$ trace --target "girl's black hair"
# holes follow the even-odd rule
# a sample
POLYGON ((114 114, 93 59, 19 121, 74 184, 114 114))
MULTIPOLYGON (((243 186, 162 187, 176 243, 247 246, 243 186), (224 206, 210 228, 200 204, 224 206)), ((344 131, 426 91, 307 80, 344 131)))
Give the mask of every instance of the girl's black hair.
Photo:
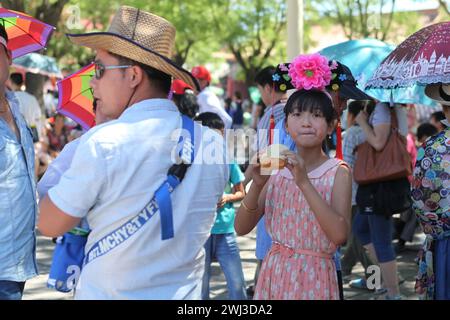
POLYGON ((197 113, 199 109, 199 106, 197 102, 197 99, 194 93, 186 92, 185 93, 181 95, 173 94, 173 100, 174 102, 177 106, 180 112, 185 115, 192 119, 194 118, 197 113))
POLYGON ((438 132, 437 128, 431 124, 429 123, 423 123, 417 127, 417 136, 418 140, 420 140, 425 136, 430 137, 436 135, 438 132))
POLYGON ((348 113, 354 116, 355 117, 358 115, 361 110, 363 110, 366 104, 366 101, 360 100, 354 100, 348 104, 348 113))
POLYGON ((293 93, 289 98, 284 108, 285 118, 287 122, 288 115, 293 113, 296 111, 302 112, 306 111, 311 112, 320 111, 323 115, 326 120, 327 124, 331 124, 338 116, 333 106, 333 103, 329 95, 323 91, 315 90, 306 90, 302 89, 293 93))
MULTIPOLYGON (((0 23, 0 36, 2 37, 6 40, 7 44, 9 40, 8 38, 8 35, 5 28, 3 24, 0 23)), ((3 46, 1 47, 4 47, 5 52, 7 52, 7 48, 3 46)))
POLYGON ((200 114, 194 118, 194 121, 200 121, 202 125, 213 129, 223 130, 225 127, 225 125, 223 121, 220 117, 220 116, 215 113, 209 112, 205 112, 200 114))
POLYGON ((255 79, 256 84, 258 84, 263 87, 266 85, 268 85, 272 86, 273 82, 273 78, 272 77, 276 70, 276 68, 272 66, 267 66, 261 70, 256 74, 255 79))
POLYGON ((0 25, 0 36, 4 38, 6 41, 7 42, 9 41, 7 32, 6 31, 5 27, 1 24, 0 25))

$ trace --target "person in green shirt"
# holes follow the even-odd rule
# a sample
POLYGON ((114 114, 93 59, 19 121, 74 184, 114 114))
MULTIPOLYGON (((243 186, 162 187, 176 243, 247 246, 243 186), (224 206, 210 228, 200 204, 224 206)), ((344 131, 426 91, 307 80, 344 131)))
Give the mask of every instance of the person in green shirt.
MULTIPOLYGON (((224 273, 226 279, 228 291, 228 298, 231 300, 247 300, 245 281, 243 273, 241 260, 237 243, 234 227, 235 211, 233 203, 242 200, 245 194, 243 183, 245 178, 237 163, 229 163, 229 180, 225 188, 223 196, 217 205, 217 216, 209 237, 205 244, 205 272, 203 277, 202 300, 208 300, 210 291, 211 263, 213 259, 217 259, 224 273)), ((218 130, 223 134, 225 125, 221 119, 216 113, 206 112, 197 116, 196 121, 201 121, 202 125, 218 130)))

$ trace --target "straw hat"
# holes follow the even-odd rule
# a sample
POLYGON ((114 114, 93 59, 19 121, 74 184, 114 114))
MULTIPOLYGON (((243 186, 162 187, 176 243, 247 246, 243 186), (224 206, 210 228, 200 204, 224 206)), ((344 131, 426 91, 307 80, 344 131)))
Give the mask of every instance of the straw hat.
POLYGON ((192 75, 186 70, 178 66, 171 60, 175 41, 175 35, 176 31, 173 25, 166 20, 156 15, 128 6, 121 6, 115 15, 107 32, 96 32, 84 34, 67 34, 68 38, 75 44, 95 49, 102 49, 152 67, 161 71, 171 76, 176 79, 181 79, 192 87, 199 89, 198 83, 192 75))
POLYGON ((435 84, 430 84, 426 86, 425 90, 425 94, 430 98, 443 105, 450 106, 450 84, 446 84, 439 83, 435 84))

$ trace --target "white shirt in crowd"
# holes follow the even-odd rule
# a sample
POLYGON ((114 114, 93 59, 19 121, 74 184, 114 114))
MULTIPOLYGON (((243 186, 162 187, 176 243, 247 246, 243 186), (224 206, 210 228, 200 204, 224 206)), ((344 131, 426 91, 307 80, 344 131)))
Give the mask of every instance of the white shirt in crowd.
MULTIPOLYGON (((80 218, 87 217, 91 230, 86 247, 85 253, 99 240, 135 216, 144 208, 167 177, 167 171, 172 165, 171 155, 178 141, 178 135, 173 133, 182 126, 181 117, 174 103, 165 99, 152 99, 140 102, 126 109, 118 119, 95 127, 81 137, 70 167, 63 175, 59 183, 48 191, 48 195, 55 205, 69 215, 80 218)), ((216 205, 224 190, 228 176, 228 166, 222 158, 223 164, 194 164, 189 167, 183 181, 171 195, 173 211, 174 238, 162 242, 160 216, 157 212, 142 228, 109 252, 87 264, 82 270, 76 293, 76 299, 200 299, 202 279, 204 271, 204 244, 209 236, 215 217, 216 205)), ((223 145, 223 139, 219 134, 203 127, 202 135, 212 136, 223 145)), ((202 127, 195 124, 196 130, 202 127)))
POLYGON ((232 119, 228 113, 224 109, 219 99, 213 92, 210 87, 207 87, 199 93, 197 97, 197 101, 199 105, 199 113, 212 112, 218 114, 221 118, 225 124, 225 129, 230 129, 232 125, 232 119))
POLYGON ((42 132, 43 127, 42 122, 42 113, 39 104, 37 100, 34 96, 27 92, 23 91, 14 91, 15 94, 19 101, 19 105, 20 111, 29 127, 36 127, 39 136, 42 132))
POLYGON ((73 157, 78 146, 80 142, 80 138, 78 138, 68 143, 67 143, 58 155, 49 165, 44 174, 37 184, 37 190, 39 199, 43 199, 43 197, 47 194, 49 189, 54 186, 58 183, 62 175, 70 167, 73 157))
MULTIPOLYGON (((390 108, 387 103, 379 102, 376 106, 374 110, 369 119, 369 124, 373 126, 373 127, 382 124, 391 124, 391 117, 390 108)), ((397 118, 398 124, 399 133, 406 137, 408 133, 408 129, 407 112, 406 108, 397 106, 395 106, 394 109, 397 118)))

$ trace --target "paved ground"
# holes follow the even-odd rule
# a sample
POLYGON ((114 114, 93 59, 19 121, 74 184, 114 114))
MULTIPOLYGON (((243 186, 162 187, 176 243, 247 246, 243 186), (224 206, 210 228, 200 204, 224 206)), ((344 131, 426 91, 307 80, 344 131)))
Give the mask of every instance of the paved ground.
MULTIPOLYGON (((46 282, 48 275, 54 244, 47 238, 38 235, 37 249, 37 256, 40 273, 39 276, 27 282, 24 294, 24 299, 31 300, 39 300, 43 299, 50 300, 63 300, 72 299, 72 294, 65 294, 46 288, 46 282)), ((407 299, 417 300, 417 296, 414 292, 414 278, 416 274, 416 265, 414 262, 414 258, 423 238, 418 233, 412 243, 407 244, 407 249, 398 256, 398 262, 399 272, 406 281, 400 286, 402 295, 407 299)), ((255 233, 253 232, 246 236, 237 238, 240 247, 245 279, 248 286, 253 283, 254 272, 256 267, 256 260, 254 255, 255 241, 255 233)), ((227 299, 227 292, 225 279, 217 262, 212 264, 211 292, 211 299, 227 299)), ((375 297, 372 293, 367 290, 355 289, 349 288, 348 284, 344 284, 345 298, 351 300, 366 300, 375 297)), ((353 270, 355 277, 363 275, 363 268, 359 263, 353 270)))

